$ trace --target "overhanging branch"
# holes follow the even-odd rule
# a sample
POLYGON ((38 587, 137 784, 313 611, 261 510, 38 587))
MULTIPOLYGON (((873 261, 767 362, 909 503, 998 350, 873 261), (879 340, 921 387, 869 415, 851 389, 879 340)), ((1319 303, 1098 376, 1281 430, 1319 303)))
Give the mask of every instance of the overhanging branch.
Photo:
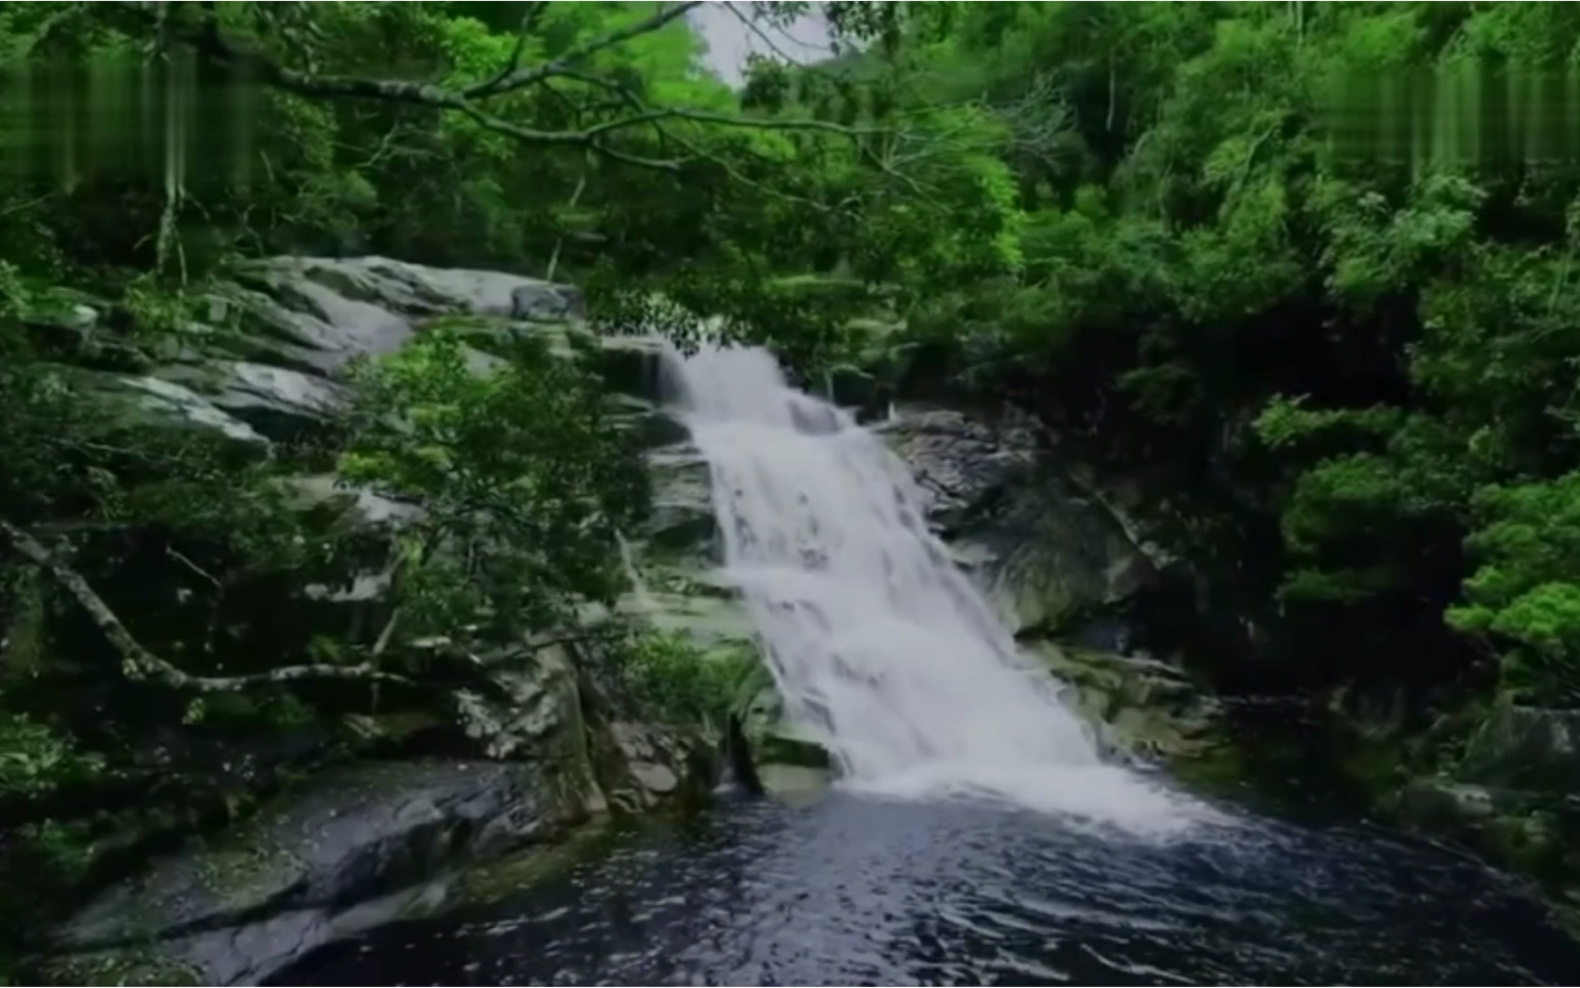
MULTIPOLYGON (((222 35, 212 3, 198 4, 198 19, 170 18, 162 25, 171 37, 260 84, 305 97, 379 101, 417 105, 460 113, 483 128, 534 146, 579 147, 620 162, 673 173, 687 162, 710 156, 665 128, 666 124, 688 123, 711 127, 788 132, 814 132, 856 138, 878 131, 807 118, 766 118, 673 107, 648 107, 628 89, 578 67, 593 55, 662 28, 700 5, 700 1, 666 5, 652 16, 578 45, 559 58, 537 66, 519 67, 541 5, 528 10, 510 58, 488 79, 457 89, 429 82, 304 72, 282 64, 259 51, 242 49, 222 35), (578 81, 615 94, 629 111, 626 115, 578 129, 544 130, 521 125, 486 109, 482 101, 556 80, 578 81), (654 158, 611 146, 610 137, 644 126, 688 152, 682 157, 654 158)), ((128 1, 114 5, 149 28, 159 22, 153 5, 128 1)))
POLYGON ((259 686, 307 680, 341 680, 410 682, 404 677, 382 671, 368 662, 356 665, 308 664, 282 667, 258 674, 216 677, 192 675, 150 651, 135 638, 120 619, 79 573, 59 560, 47 547, 13 524, 0 519, 0 541, 8 542, 25 558, 39 567, 73 598, 121 655, 123 669, 130 679, 153 681, 174 689, 208 693, 234 691, 259 686))

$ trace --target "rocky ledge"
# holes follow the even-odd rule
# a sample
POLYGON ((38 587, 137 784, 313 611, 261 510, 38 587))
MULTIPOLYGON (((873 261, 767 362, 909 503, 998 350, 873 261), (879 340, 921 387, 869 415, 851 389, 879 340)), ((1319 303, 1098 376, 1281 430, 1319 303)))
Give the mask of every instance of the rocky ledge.
POLYGON ((136 880, 109 891, 59 930, 57 942, 65 954, 46 965, 51 984, 251 985, 329 940, 382 923, 443 900, 444 886, 430 880, 461 860, 506 852, 534 840, 547 840, 575 821, 570 807, 543 798, 549 788, 539 766, 519 763, 448 762, 351 764, 320 774, 307 785, 214 841, 195 844, 136 880))
MULTIPOLYGON (((313 726, 328 739, 309 761, 279 774, 284 790, 214 838, 195 837, 191 818, 146 835, 148 843, 179 846, 124 883, 108 889, 59 929, 55 955, 40 962, 41 978, 68 984, 253 984, 313 947, 442 900, 448 875, 469 863, 556 838, 577 824, 611 813, 636 813, 705 796, 719 775, 712 747, 697 731, 633 722, 633 708, 595 644, 469 643, 469 681, 459 688, 387 693, 388 714, 347 713, 313 726)), ((355 359, 393 352, 429 328, 444 324, 475 344, 468 356, 480 370, 492 365, 489 344, 500 334, 541 334, 563 359, 589 360, 623 402, 626 424, 667 442, 675 434, 642 398, 654 348, 643 340, 594 337, 581 322, 581 296, 566 286, 495 272, 440 270, 384 259, 277 258, 251 264, 211 290, 204 313, 168 352, 106 352, 108 306, 73 291, 46 296, 24 320, 29 331, 72 357, 58 368, 64 381, 118 404, 122 425, 214 444, 247 460, 274 457, 280 447, 329 434, 346 397, 342 374, 355 359)), ((388 621, 388 567, 375 565, 345 586, 289 585, 263 609, 274 629, 238 629, 238 639, 280 644, 310 637, 333 640, 388 621)), ((297 478, 298 507, 386 546, 423 509, 320 473, 297 478)), ((216 768, 218 808, 230 817, 252 805, 256 790, 240 792, 231 759, 216 768)), ((139 573, 145 594, 179 599, 179 574, 139 573)), ((447 643, 403 642, 409 648, 443 651, 447 643)))
POLYGON ((1396 775, 1409 759, 1395 758, 1393 775, 1382 780, 1390 787, 1384 803, 1404 822, 1460 840, 1496 861, 1533 877, 1553 898, 1571 929, 1580 931, 1580 779, 1580 711, 1538 708, 1500 701, 1483 711, 1461 712, 1416 741, 1417 747, 1463 735, 1464 741, 1454 756, 1438 758, 1435 772, 1400 782, 1396 775))

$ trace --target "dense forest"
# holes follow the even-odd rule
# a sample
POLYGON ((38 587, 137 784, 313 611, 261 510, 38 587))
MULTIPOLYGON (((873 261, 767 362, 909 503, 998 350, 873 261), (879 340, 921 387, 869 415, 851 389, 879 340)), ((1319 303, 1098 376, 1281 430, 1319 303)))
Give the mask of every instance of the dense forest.
MULTIPOLYGON (((643 480, 580 370, 528 360, 481 384, 443 333, 355 374, 357 400, 336 437, 308 436, 261 461, 185 434, 150 438, 79 370, 145 368, 171 352, 257 331, 211 316, 214 287, 256 256, 377 254, 424 264, 517 272, 581 286, 597 326, 659 325, 682 340, 707 316, 728 336, 767 343, 805 373, 851 367, 1034 413, 1063 449, 1143 485, 1149 526, 1197 571, 1202 606, 1247 628, 1202 667, 1255 688, 1402 692, 1425 711, 1470 707, 1498 695, 1553 709, 1580 702, 1580 439, 1571 319, 1580 320, 1580 176, 1559 106, 1580 42, 1580 18, 1555 3, 1088 3, 826 4, 836 56, 811 67, 758 58, 737 90, 706 70, 685 3, 56 3, 0 7, 6 181, 0 192, 0 805, 6 824, 0 936, 24 936, 43 899, 98 875, 147 783, 146 738, 223 732, 231 721, 294 723, 455 672, 390 646, 395 619, 360 643, 289 636, 269 609, 285 572, 341 573, 370 548, 293 506, 286 479, 324 466, 439 507, 400 548, 397 615, 413 634, 483 617, 499 635, 575 624, 573 599, 606 599, 620 581, 618 531, 644 509, 643 480), (184 566, 200 603, 178 613, 136 585, 151 556, 184 566), (458 537, 479 548, 460 566, 429 550, 458 537)), ((800 14, 803 4, 737 4, 745 31, 800 14)), ((627 642, 630 661, 653 661, 659 645, 627 642)))

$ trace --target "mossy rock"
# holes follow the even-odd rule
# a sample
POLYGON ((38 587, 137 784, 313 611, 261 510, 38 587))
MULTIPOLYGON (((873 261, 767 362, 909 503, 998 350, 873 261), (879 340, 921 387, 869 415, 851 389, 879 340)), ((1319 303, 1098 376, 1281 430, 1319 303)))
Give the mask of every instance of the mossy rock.
POLYGON ((56 932, 60 947, 81 952, 129 944, 155 937, 168 939, 193 930, 238 925, 282 910, 299 909, 379 895, 430 876, 448 860, 481 845, 509 843, 512 833, 520 836, 553 827, 553 807, 545 804, 541 781, 530 767, 479 763, 367 763, 342 766, 323 773, 300 791, 283 794, 257 815, 210 844, 199 843, 154 864, 150 874, 109 890, 56 932))
POLYGON ((1170 764, 1204 757, 1221 746, 1224 739, 1218 720, 1218 706, 1173 666, 1152 658, 1119 655, 1045 640, 1026 644, 1026 651, 1041 662, 1068 689, 1067 696, 1075 712, 1088 720, 1105 745, 1124 753, 1170 764))
POLYGON ((833 760, 828 750, 812 732, 786 718, 783 701, 766 670, 759 665, 761 674, 744 685, 734 713, 740 724, 754 770, 764 790, 775 795, 785 792, 825 788, 832 779, 833 760))
POLYGON ((196 966, 161 954, 155 947, 118 949, 51 958, 40 964, 35 972, 41 984, 67 986, 128 986, 132 985, 201 986, 208 983, 196 966))
POLYGON ((826 747, 808 731, 794 724, 782 721, 750 738, 754 743, 754 756, 759 765, 784 765, 828 771, 832 768, 832 760, 826 747))

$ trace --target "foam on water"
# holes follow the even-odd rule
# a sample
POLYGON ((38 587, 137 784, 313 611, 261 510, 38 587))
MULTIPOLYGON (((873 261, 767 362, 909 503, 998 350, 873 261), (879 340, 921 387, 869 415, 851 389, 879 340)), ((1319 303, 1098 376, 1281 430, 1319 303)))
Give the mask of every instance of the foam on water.
POLYGON ((791 714, 820 735, 841 765, 844 786, 904 798, 979 796, 1141 832, 1174 833, 1209 814, 1139 774, 1104 761, 1083 723, 1060 703, 1056 682, 1022 655, 993 609, 927 528, 910 471, 881 441, 840 409, 788 386, 773 356, 759 348, 707 346, 689 357, 671 353, 665 373, 678 410, 711 469, 713 497, 724 548, 724 570, 744 596, 791 714))

